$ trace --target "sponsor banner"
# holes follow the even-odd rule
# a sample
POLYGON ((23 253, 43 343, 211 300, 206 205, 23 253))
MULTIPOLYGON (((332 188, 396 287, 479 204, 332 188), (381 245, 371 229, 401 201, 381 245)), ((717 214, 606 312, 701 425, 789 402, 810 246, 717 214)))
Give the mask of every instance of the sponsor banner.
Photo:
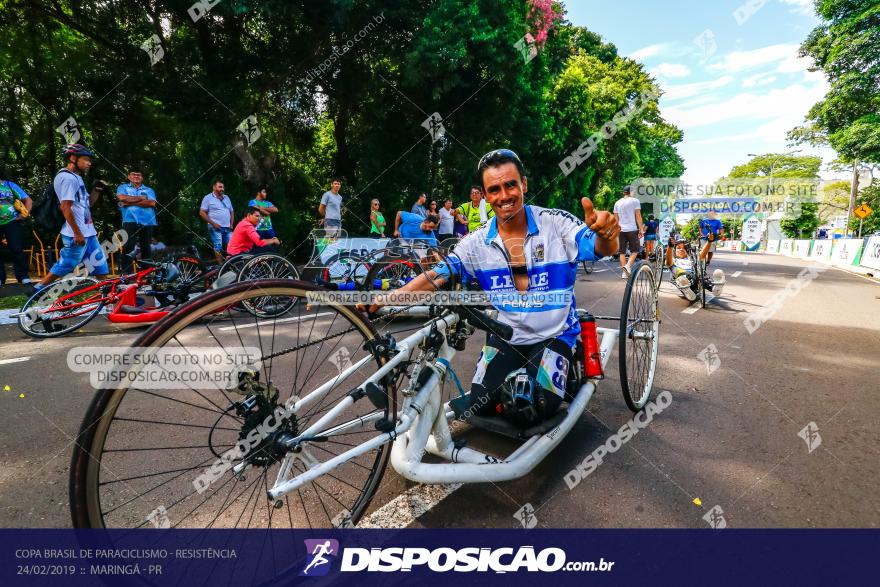
MULTIPOLYGON (((226 585, 405 585, 449 585, 453 578, 464 584, 497 585, 541 584, 566 585, 604 584, 624 585, 703 584, 733 585, 782 583, 810 585, 864 583, 864 577, 876 576, 876 549, 880 536, 877 529, 735 529, 720 523, 704 529, 599 530, 595 529, 399 530, 213 530, 147 529, 136 530, 0 529, 0 575, 3 585, 168 585, 191 584, 226 585), (805 560, 822 561, 821 565, 804 564, 805 560)), ((172 506, 160 515, 171 515, 172 506)))
POLYGON ((863 243, 863 239, 835 239, 831 259, 832 264, 840 266, 849 266, 857 263, 858 259, 863 243))
POLYGON ((675 230, 676 226, 674 215, 667 214, 662 217, 659 223, 658 230, 658 240, 665 245, 675 230))
POLYGON ((761 221, 756 215, 752 214, 743 219, 741 240, 745 250, 750 251, 756 251, 760 247, 763 230, 761 221))
POLYGON ((833 247, 833 239, 821 239, 813 241, 813 243, 810 258, 817 261, 830 264, 833 247))
POLYGON ((782 239, 780 247, 780 253, 787 256, 792 256, 793 252, 794 240, 792 239, 782 239))
POLYGON ((777 239, 768 240, 767 244, 767 248, 766 252, 772 254, 780 254, 780 249, 781 241, 777 239))
POLYGON ((388 243, 391 239, 377 239, 361 237, 354 237, 352 238, 344 238, 330 242, 320 251, 320 259, 322 263, 326 263, 333 256, 341 252, 352 252, 362 256, 367 256, 373 251, 377 249, 386 247, 388 243))
POLYGON ((859 262, 860 266, 880 270, 880 235, 867 238, 859 262))
POLYGON ((799 239, 794 241, 792 255, 799 258, 805 258, 809 257, 810 253, 811 240, 803 240, 799 239))

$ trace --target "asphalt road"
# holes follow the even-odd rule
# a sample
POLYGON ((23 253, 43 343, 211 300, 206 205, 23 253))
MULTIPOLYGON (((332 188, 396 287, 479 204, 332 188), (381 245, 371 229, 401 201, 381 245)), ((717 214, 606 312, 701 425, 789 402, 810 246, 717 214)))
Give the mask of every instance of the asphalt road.
MULTIPOLYGON (((727 272, 728 284, 720 299, 695 312, 666 282, 661 289, 662 329, 655 395, 667 390, 671 402, 660 414, 570 490, 563 478, 633 417, 622 400, 614 357, 607 377, 568 437, 530 474, 517 481, 424 489, 402 479, 389 467, 366 517, 373 526, 407 524, 417 527, 518 527, 523 506, 533 514, 525 518, 542 527, 705 527, 711 510, 730 527, 877 527, 880 523, 880 468, 880 437, 875 422, 880 403, 877 369, 880 364, 880 290, 877 283, 834 269, 818 272, 807 282, 796 278, 808 262, 773 256, 718 253, 713 264, 727 272), (767 321, 750 335, 743 322, 774 299, 783 301, 767 321), (712 344, 719 362, 706 363, 700 356, 712 344)), ((13 325, 0 326, 0 381, 4 420, 0 446, 0 525, 7 527, 69 527, 67 484, 72 443, 93 392, 86 373, 71 373, 66 364, 67 351, 80 345, 126 347, 143 328, 116 330, 101 317, 80 334, 46 342, 27 338, 13 325)), ((624 282, 611 264, 588 276, 580 275, 576 290, 579 305, 599 314, 618 314, 624 282)), ((516 445, 458 424, 454 430, 472 446, 503 456, 516 445)), ((481 345, 477 336, 452 364, 465 383, 470 377, 481 345)), ((330 372, 327 365, 311 365, 306 371, 320 381, 330 372)), ((174 413, 191 422, 198 421, 190 408, 181 404, 174 413)), ((156 402, 130 405, 134 413, 151 414, 156 402)), ((144 437, 144 426, 133 425, 129 434, 144 437)), ((149 464, 128 463, 126 470, 149 464)))

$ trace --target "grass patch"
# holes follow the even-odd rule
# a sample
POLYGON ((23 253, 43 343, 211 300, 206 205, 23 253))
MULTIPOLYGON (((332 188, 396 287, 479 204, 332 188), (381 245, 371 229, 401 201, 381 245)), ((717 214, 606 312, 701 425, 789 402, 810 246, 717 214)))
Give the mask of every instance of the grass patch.
POLYGON ((5 297, 0 298, 0 310, 11 309, 18 309, 22 307, 28 298, 28 295, 21 294, 23 295, 17 295, 5 297))

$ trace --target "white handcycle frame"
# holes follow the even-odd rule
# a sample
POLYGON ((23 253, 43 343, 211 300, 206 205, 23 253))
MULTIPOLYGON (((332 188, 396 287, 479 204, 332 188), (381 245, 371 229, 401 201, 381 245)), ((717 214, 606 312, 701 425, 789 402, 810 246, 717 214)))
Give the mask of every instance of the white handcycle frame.
MULTIPOLYGON (((351 459, 376 449, 388 442, 394 442, 389 461, 401 476, 416 482, 432 484, 495 482, 511 480, 526 475, 550 453, 570 431, 585 409, 596 389, 598 380, 590 379, 579 388, 562 421, 549 431, 529 438, 503 460, 467 447, 457 447, 453 442, 448 420, 454 415, 449 403, 442 404, 442 385, 450 363, 457 352, 444 341, 433 363, 424 367, 432 370, 430 377, 419 387, 405 395, 394 422, 395 428, 388 432, 377 432, 376 436, 324 462, 314 457, 305 439, 316 436, 326 437, 350 432, 359 428, 369 430, 384 416, 384 410, 378 410, 353 420, 324 429, 356 401, 351 393, 287 444, 296 450, 288 453, 282 461, 276 481, 268 493, 269 499, 276 500, 327 473, 351 459), (307 470, 291 477, 294 459, 299 459, 307 470), (442 458, 444 463, 426 463, 421 461, 426 453, 442 458)), ((370 382, 381 385, 380 380, 410 357, 411 352, 417 349, 435 328, 446 334, 455 327, 460 318, 454 311, 434 320, 396 345, 397 353, 357 388, 363 391, 370 382)), ((369 354, 296 402, 291 409, 295 415, 322 399, 335 387, 375 359, 369 354)), ((599 327, 601 360, 604 368, 607 364, 618 336, 618 330, 599 327)), ((233 473, 240 474, 247 465, 238 464, 233 473)))

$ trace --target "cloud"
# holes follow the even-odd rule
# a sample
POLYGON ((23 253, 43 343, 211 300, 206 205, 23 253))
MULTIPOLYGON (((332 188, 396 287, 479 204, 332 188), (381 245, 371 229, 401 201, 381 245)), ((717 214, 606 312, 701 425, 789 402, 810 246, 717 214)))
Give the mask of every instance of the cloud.
POLYGON ((676 100, 691 97, 697 95, 704 94, 709 91, 722 87, 731 83, 735 79, 731 76, 724 76, 715 80, 686 84, 670 85, 660 84, 664 93, 663 98, 666 100, 676 100))
POLYGON ((663 51, 666 45, 665 43, 658 43, 641 48, 630 54, 629 58, 635 61, 641 61, 657 55, 663 51))
POLYGON ((672 63, 662 63, 651 69, 651 73, 656 76, 670 78, 679 78, 688 77, 691 73, 690 69, 686 66, 682 64, 672 63))
POLYGON ((823 82, 807 86, 797 83, 781 88, 773 89, 763 94, 748 92, 734 95, 722 101, 689 109, 678 107, 668 107, 664 109, 664 117, 672 123, 686 130, 733 120, 769 120, 768 124, 776 124, 772 129, 759 127, 756 131, 768 134, 782 132, 801 123, 807 111, 817 102, 823 99, 828 89, 827 83, 823 82))
MULTIPOLYGON (((785 62, 788 72, 797 58, 799 46, 795 44, 777 44, 747 51, 736 51, 729 53, 722 58, 720 62, 711 64, 706 68, 710 71, 720 71, 726 73, 733 73, 750 69, 760 66, 778 62, 785 62)), ((801 67, 797 72, 806 68, 801 67)))
POLYGON ((777 79, 777 77, 773 75, 767 75, 763 73, 751 76, 743 80, 742 87, 749 88, 758 86, 762 86, 774 83, 777 79))
POLYGON ((802 15, 811 16, 815 16, 814 0, 781 0, 782 3, 788 5, 793 6, 792 12, 802 15))

